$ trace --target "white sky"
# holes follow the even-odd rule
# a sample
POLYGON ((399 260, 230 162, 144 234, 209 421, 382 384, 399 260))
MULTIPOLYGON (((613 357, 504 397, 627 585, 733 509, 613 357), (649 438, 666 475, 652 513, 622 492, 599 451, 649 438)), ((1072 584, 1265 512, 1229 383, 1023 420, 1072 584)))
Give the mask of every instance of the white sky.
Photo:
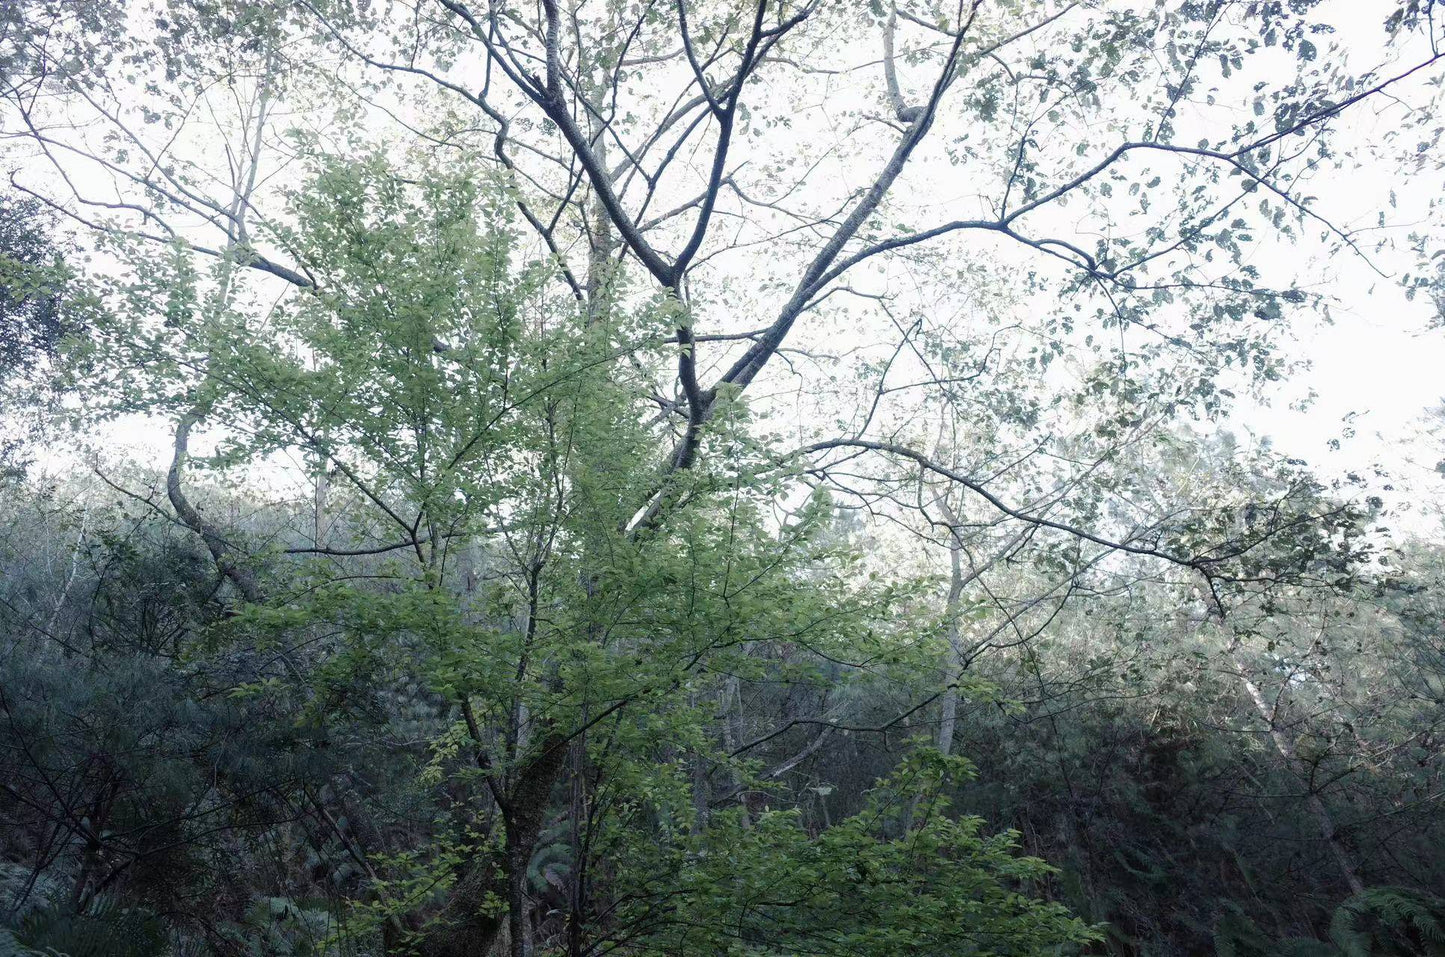
MULTIPOLYGON (((1336 301, 1334 326, 1303 319, 1296 323, 1298 342, 1288 350, 1313 366, 1282 385, 1269 406, 1242 406, 1233 426, 1273 440, 1276 448, 1310 462, 1326 477, 1381 467, 1400 478, 1401 497, 1425 505, 1442 490, 1433 471, 1434 454, 1410 446, 1418 435, 1421 414, 1445 398, 1445 331, 1427 329, 1435 308, 1426 298, 1408 303, 1396 284, 1375 274, 1355 257, 1343 253, 1328 262, 1306 258, 1303 248, 1264 243, 1256 255, 1267 282, 1281 287, 1280 274, 1294 272, 1305 289, 1326 287, 1336 301), (1356 431, 1336 452, 1327 446, 1349 426, 1356 431), (1302 410, 1297 401, 1313 392, 1315 400, 1302 410)), ((1392 168, 1320 171, 1311 181, 1311 190, 1324 199, 1319 209, 1343 224, 1371 224, 1393 189, 1408 222, 1410 207, 1426 202, 1411 189, 1433 190, 1438 183, 1401 183, 1392 168)), ((1341 147, 1366 150, 1396 126, 1402 110, 1425 105, 1432 91, 1422 82, 1400 88, 1394 103, 1384 103, 1379 110, 1352 109, 1338 127, 1341 147)), ((111 454, 150 463, 165 461, 171 424, 131 420, 94 439, 111 454)), ((1374 66, 1384 53, 1370 38, 1379 37, 1379 6, 1369 2, 1337 0, 1334 6, 1352 57, 1374 66)), ((1388 274, 1414 265, 1387 255, 1378 261, 1388 274)), ((47 459, 59 471, 73 467, 73 459, 62 453, 47 459)))

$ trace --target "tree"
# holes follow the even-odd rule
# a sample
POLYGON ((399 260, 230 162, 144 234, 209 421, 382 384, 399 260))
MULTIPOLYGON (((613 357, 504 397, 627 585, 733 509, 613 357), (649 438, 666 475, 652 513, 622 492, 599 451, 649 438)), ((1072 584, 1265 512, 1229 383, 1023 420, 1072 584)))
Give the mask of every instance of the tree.
POLYGON ((24 409, 39 414, 52 405, 58 394, 47 374, 65 336, 79 332, 84 321, 78 304, 65 302, 68 273, 59 248, 50 235, 39 205, 33 200, 0 195, 0 395, 6 404, 7 431, 15 430, 15 437, 7 437, 0 446, 0 472, 12 474, 24 465, 20 457, 23 438, 40 426, 37 415, 26 416, 24 409))
MULTIPOLYGON (((437 170, 422 182, 395 174, 380 157, 357 165, 318 157, 309 186, 296 194, 290 245, 306 258, 317 287, 257 315, 230 293, 231 260, 201 274, 185 250, 121 276, 101 297, 112 305, 78 371, 90 385, 90 411, 101 416, 143 408, 180 416, 165 495, 211 555, 232 605, 215 636, 238 649, 283 648, 294 672, 281 690, 256 682, 246 694, 300 696, 317 731, 419 680, 435 754, 422 780, 446 795, 421 846, 400 846, 370 874, 367 912, 390 950, 414 946, 433 954, 485 953, 503 938, 517 955, 532 948, 535 896, 562 889, 568 952, 585 954, 613 925, 604 915, 628 903, 624 873, 641 841, 678 854, 696 842, 725 841, 746 810, 712 816, 711 768, 730 771, 732 797, 785 771, 749 765, 759 741, 720 747, 700 700, 722 675, 768 680, 784 653, 790 682, 823 684, 829 662, 906 657, 907 622, 889 620, 896 588, 857 583, 821 531, 830 512, 822 496, 775 523, 767 517, 789 487, 790 475, 749 433, 745 407, 719 408, 710 437, 727 451, 668 480, 664 499, 652 457, 650 404, 640 379, 654 361, 657 301, 640 312, 585 310, 549 286, 550 265, 519 262, 506 192, 465 169, 437 170), (284 453, 349 481, 346 530, 281 526, 271 548, 215 523, 183 491, 198 463, 252 469, 284 453), (189 428, 205 419, 229 426, 211 457, 192 453, 189 428), (552 832, 558 797, 571 791, 570 836, 552 832)), ((1041 872, 1034 863, 1008 864, 1003 843, 971 844, 977 825, 936 825, 948 833, 905 828, 871 836, 884 860, 911 842, 951 842, 978 861, 969 872, 934 874, 941 895, 999 912, 999 936, 1020 951, 1086 936, 1086 928, 1003 888, 1041 872)), ((896 867, 879 864, 879 894, 896 867)), ((776 853, 760 841, 749 854, 776 853)))
MULTIPOLYGON (((1203 3, 1173 9, 1096 11, 1085 5, 904 7, 818 3, 703 6, 545 3, 537 12, 448 3, 352 12, 308 4, 287 11, 170 9, 160 39, 125 36, 139 85, 149 68, 211 105, 210 85, 237 82, 270 96, 307 96, 312 48, 341 55, 359 103, 378 98, 398 121, 382 135, 494 161, 566 290, 595 311, 621 295, 673 298, 675 363, 650 383, 671 439, 658 464, 665 477, 691 467, 715 412, 796 348, 805 360, 840 327, 920 310, 971 282, 952 262, 995 259, 1016 277, 1010 293, 1039 312, 1020 332, 1036 342, 1026 360, 1036 371, 1067 366, 1085 403, 1067 416, 1040 416, 1018 438, 1094 429, 1118 441, 1153 415, 1218 414, 1236 390, 1276 379, 1275 330, 1313 297, 1261 275, 1250 251, 1321 234, 1325 249, 1369 259, 1374 254, 1302 192, 1312 171, 1354 161, 1333 131, 1364 105, 1430 79, 1437 62, 1428 10, 1407 3, 1379 25, 1404 68, 1349 72, 1346 52, 1321 57, 1319 43, 1337 34, 1328 7, 1203 3), (855 84, 835 122, 851 133, 836 149, 805 133, 792 93, 826 99, 837 75, 855 84), (978 216, 916 206, 904 191, 951 180, 963 168, 985 197, 978 216), (1251 98, 1253 117, 1221 121, 1216 105, 1236 95, 1251 98), (1117 141, 1097 151, 1071 131, 1104 123, 1117 141), (881 69, 840 64, 858 46, 883 54, 881 69), (417 111, 442 117, 431 131, 406 119, 417 111), (836 185, 866 169, 865 184, 841 194, 836 185), (1118 398, 1124 412, 1095 403, 1101 392, 1118 398), (182 24, 197 37, 191 46, 176 39, 182 24), (1084 240, 1096 225, 1117 238, 1084 240)), ((287 216, 263 185, 296 160, 270 148, 281 129, 253 109, 217 123, 230 155, 251 157, 218 176, 204 152, 175 145, 197 135, 185 100, 153 104, 110 69, 43 71, 90 51, 88 35, 54 16, 36 16, 14 41, 38 79, 14 83, 12 118, 60 173, 87 157, 144 211, 138 236, 169 242, 187 220, 224 233, 224 243, 190 238, 193 248, 224 256, 240 242, 246 265, 303 289, 316 281, 288 241, 287 216), (97 153, 45 122, 59 108, 91 113, 124 145, 97 153), (42 108, 26 97, 39 81, 58 105, 42 108), (230 196, 208 195, 206 178, 229 182, 230 196)), ((917 468, 967 489, 999 517, 1044 531, 1147 550, 1207 578, 1229 573, 1216 561, 1166 547, 1177 530, 1160 514, 1102 524, 1089 514, 1045 520, 1022 505, 1039 486, 1034 455, 982 482, 977 461, 930 462, 911 403, 920 390, 934 392, 946 417, 959 386, 918 352, 918 325, 882 323, 881 360, 878 400, 855 410, 808 408, 798 423, 800 463, 827 476, 841 455, 878 454, 897 478, 917 468)), ((85 219, 113 208, 80 192, 71 211, 85 219)), ((964 306, 957 340, 992 331, 964 306)), ((1091 489, 1091 465, 1055 477, 1091 489)), ((675 479, 664 477, 652 502, 661 507, 675 479)), ((1406 119, 1429 135, 1430 110, 1406 119)))
MULTIPOLYGON (((162 412, 176 424, 164 507, 200 539, 225 582, 233 639, 260 646, 305 632, 330 653, 310 684, 321 716, 394 681, 397 654, 427 679, 450 726, 436 774, 488 793, 430 858, 377 877, 376 915, 392 942, 415 935, 439 951, 491 946, 505 921, 514 954, 528 950, 538 848, 566 784, 571 877, 561 880, 571 950, 600 910, 588 893, 593 817, 618 773, 636 794, 663 787, 637 768, 686 766, 694 817, 704 822, 716 796, 771 824, 748 801, 823 747, 856 675, 939 660, 889 613, 913 599, 853 583, 818 540, 830 502, 867 510, 943 541, 957 564, 945 618, 992 605, 1022 647, 1094 579, 1123 573, 1198 585, 1212 615, 1335 569, 1346 510, 1294 482, 1239 502, 1208 483, 1174 496, 1126 452, 1171 441, 1170 422, 1224 415, 1237 391, 1263 389, 1284 370, 1275 346, 1292 315, 1329 304, 1290 274, 1267 275, 1254 261, 1294 240, 1370 263, 1393 256, 1304 192, 1312 175, 1366 162, 1343 128, 1367 106, 1438 88, 1438 29, 1427 4, 1398 5, 1377 31, 1397 67, 1358 69, 1364 46, 1336 31, 1336 9, 1322 3, 1156 5, 780 2, 337 5, 304 1, 292 6, 158 4, 154 32, 118 25, 100 4, 41 6, 6 21, 6 129, 51 171, 17 183, 112 241, 131 261, 101 288, 112 314, 84 372, 109 411, 162 412), (311 498, 310 529, 271 529, 288 553, 321 563, 301 571, 191 498, 196 464, 247 466, 299 454, 311 498), (798 671, 845 686, 812 698, 762 692, 798 671), (988 567, 1032 561, 1016 592, 991 592, 988 567), (800 511, 769 517, 809 486, 820 492, 800 511), (210 427, 216 455, 191 450, 210 427), (778 393, 804 396, 794 417, 778 393), (391 583, 359 589, 351 574, 391 583)), ((888 735, 940 698, 933 681, 887 711, 871 700, 851 733, 888 735)), ((950 702, 969 653, 954 630, 942 696, 950 702)), ((1422 108, 1400 122, 1428 145, 1436 111, 1422 108)))

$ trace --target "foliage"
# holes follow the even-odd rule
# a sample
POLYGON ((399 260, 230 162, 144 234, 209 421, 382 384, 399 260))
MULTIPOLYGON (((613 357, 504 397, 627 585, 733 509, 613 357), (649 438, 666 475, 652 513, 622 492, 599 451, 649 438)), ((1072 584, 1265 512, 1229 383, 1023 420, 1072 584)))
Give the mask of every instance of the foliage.
POLYGON ((13 475, 0 502, 0 866, 10 940, 84 952, 123 924, 138 949, 192 955, 617 957, 704 954, 1414 953, 1439 948, 1440 903, 1413 888, 1445 883, 1445 666, 1439 536, 1390 530, 1402 491, 1364 466, 1338 478, 1236 432, 1228 417, 1270 400, 1305 358, 1291 332, 1361 308, 1366 272, 1372 311, 1405 310, 1439 292, 1441 23, 1432 4, 1171 3, 539 0, 535 3, 42 0, 0 8, 0 155, 22 200, 0 200, 0 396, 35 428, 58 410, 87 446, 67 475, 13 475), (145 452, 128 462, 111 438, 144 433, 145 452))
POLYGON ((979 818, 951 818, 943 792, 946 778, 968 772, 967 762, 926 751, 914 753, 870 794, 862 811, 812 835, 796 810, 765 810, 749 823, 746 810, 736 809, 714 816, 706 830, 659 857, 637 844, 635 891, 624 876, 618 938, 638 942, 642 954, 816 954, 901 955, 921 953, 1016 955, 1053 953, 1065 945, 1092 939, 1095 934, 1058 905, 1041 903, 1027 895, 1051 870, 1042 861, 1015 856, 1014 834, 984 836, 979 818))
POLYGON ((0 476, 16 474, 26 464, 22 457, 22 439, 34 439, 57 398, 51 370, 63 339, 83 333, 86 311, 79 301, 51 223, 36 200, 8 193, 0 194, 0 405, 4 412, 3 428, 6 435, 0 437, 0 476))
POLYGON ((155 915, 120 904, 110 897, 96 897, 84 913, 76 914, 60 906, 34 911, 20 922, 15 932, 16 954, 59 954, 68 957, 158 957, 165 952, 166 934, 164 925, 155 915))
POLYGON ((1336 911, 1330 923, 1330 937, 1345 957, 1401 957, 1408 954, 1433 955, 1445 953, 1445 901, 1432 895, 1408 888, 1390 887, 1374 887, 1344 902, 1336 911))

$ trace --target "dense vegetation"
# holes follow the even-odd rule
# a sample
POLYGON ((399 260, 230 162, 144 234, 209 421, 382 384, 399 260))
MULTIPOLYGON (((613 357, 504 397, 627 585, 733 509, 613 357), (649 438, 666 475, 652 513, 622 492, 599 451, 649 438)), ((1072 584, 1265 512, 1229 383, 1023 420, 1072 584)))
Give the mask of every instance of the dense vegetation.
POLYGON ((0 9, 0 158, 12 172, 0 214, 0 955, 423 955, 1379 955, 1445 955, 1445 546, 1424 476, 1359 466, 1336 477, 1251 436, 1248 416, 1308 359, 1290 336, 1346 301, 1357 268, 1426 328, 1445 288, 1437 225, 1443 11, 1427 0, 1358 7, 1320 2, 1000 3, 562 0, 382 3, 41 0, 0 9))

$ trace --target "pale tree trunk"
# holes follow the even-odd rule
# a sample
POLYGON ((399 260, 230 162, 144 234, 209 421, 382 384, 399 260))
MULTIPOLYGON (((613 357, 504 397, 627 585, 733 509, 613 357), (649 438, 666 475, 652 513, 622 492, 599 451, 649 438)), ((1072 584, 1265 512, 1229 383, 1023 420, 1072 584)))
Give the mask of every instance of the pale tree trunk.
MULTIPOLYGON (((721 698, 722 739, 724 751, 729 754, 734 753, 742 743, 742 708, 739 679, 735 676, 730 676, 723 682, 721 698)), ((750 825, 750 817, 747 801, 747 792, 743 782, 734 771, 730 778, 730 786, 742 810, 744 828, 750 825)))
MULTIPOLYGON (((711 790, 708 780, 704 754, 700 751, 691 761, 692 797, 694 816, 691 833, 696 837, 707 825, 710 815, 709 801, 711 796, 711 790)), ((698 695, 696 691, 690 691, 688 699, 689 708, 698 707, 698 695)))
POLYGON ((959 681, 966 662, 962 641, 960 620, 964 591, 968 584, 981 575, 1019 540, 1017 536, 1000 552, 983 565, 966 573, 964 567, 964 545, 959 528, 959 518, 946 497, 941 496, 935 501, 949 529, 950 583, 945 606, 945 616, 947 620, 947 666, 937 741, 937 749, 944 754, 951 754, 956 726, 957 712, 960 699, 959 681))
MULTIPOLYGON (((200 399, 194 397, 192 406, 179 417, 175 431, 172 460, 167 475, 167 496, 179 519, 202 539, 218 568, 238 589, 247 603, 259 603, 264 598, 254 576, 217 529, 189 500, 184 491, 184 470, 189 454, 191 432, 208 411, 200 399)), ((251 198, 256 186, 262 154, 262 137, 273 102, 269 70, 257 90, 254 115, 248 117, 247 140, 244 144, 245 165, 232 180, 233 196, 226 221, 227 242, 215 299, 216 309, 226 309, 234 292, 235 257, 249 241, 247 221, 251 198)), ((202 362, 202 374, 209 363, 208 355, 202 362)))
POLYGON ((995 551, 981 562, 971 564, 965 571, 964 561, 966 556, 959 518, 945 496, 940 496, 934 501, 949 529, 950 584, 944 609, 947 622, 947 663, 937 743, 938 750, 945 754, 951 753, 956 730, 958 706, 961 700, 960 683, 962 675, 969 662, 969 656, 964 647, 961 620, 964 590, 1013 552, 1029 535, 1031 528, 1025 527, 1007 540, 995 551))
POLYGON ((330 523, 327 506, 331 482, 326 460, 323 456, 318 463, 314 486, 313 519, 313 539, 315 547, 322 548, 328 536, 330 523))
POLYGON ((83 509, 79 532, 72 550, 69 571, 61 591, 54 604, 52 612, 47 621, 45 631, 53 634, 55 628, 78 574, 80 557, 88 529, 88 523, 90 506, 88 502, 83 509))
POLYGON ((953 742, 959 698, 958 679, 964 665, 961 642, 959 616, 965 581, 963 570, 962 545, 955 531, 950 532, 950 556, 951 576, 945 611, 948 622, 947 630, 948 644, 948 665, 937 744, 938 750, 944 754, 951 753, 953 742))
MULTIPOLYGON (((589 247, 584 291, 589 325, 605 313, 610 299, 612 257, 616 244, 611 220, 601 199, 594 191, 585 210, 589 247)), ((609 171, 609 145, 606 137, 607 131, 598 114, 588 110, 586 114, 589 145, 597 158, 600 170, 609 171)), ((606 76, 599 80, 588 71, 589 88, 587 95, 590 101, 599 102, 606 89, 606 76)))
POLYGON ((1238 675, 1261 718, 1266 725, 1272 742, 1287 768, 1307 788, 1306 803, 1316 819, 1323 839, 1353 894, 1361 894, 1365 888, 1354 860, 1338 838, 1332 816, 1320 796, 1311 786, 1292 741, 1279 727, 1275 710, 1266 700, 1236 652, 1231 651, 1231 659, 1238 675))

